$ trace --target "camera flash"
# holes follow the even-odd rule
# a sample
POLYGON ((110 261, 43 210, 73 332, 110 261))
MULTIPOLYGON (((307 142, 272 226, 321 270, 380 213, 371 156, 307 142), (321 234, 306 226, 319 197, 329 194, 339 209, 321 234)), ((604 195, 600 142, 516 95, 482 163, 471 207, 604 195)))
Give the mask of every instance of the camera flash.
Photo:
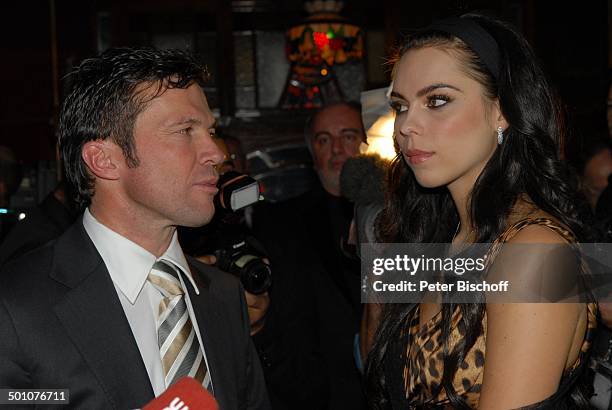
POLYGON ((257 182, 253 182, 253 183, 235 190, 232 193, 230 201, 231 209, 234 211, 250 205, 259 201, 259 187, 257 182))

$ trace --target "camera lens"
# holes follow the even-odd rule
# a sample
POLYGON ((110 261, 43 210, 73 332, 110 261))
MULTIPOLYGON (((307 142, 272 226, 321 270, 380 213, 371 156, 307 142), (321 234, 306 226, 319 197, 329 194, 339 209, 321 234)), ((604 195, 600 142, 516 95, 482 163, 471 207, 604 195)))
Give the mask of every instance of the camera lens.
POLYGON ((252 294, 258 295, 266 292, 271 285, 272 281, 272 276, 270 267, 264 262, 261 255, 254 249, 249 246, 246 240, 240 238, 231 242, 231 245, 215 250, 215 256, 218 258, 216 263, 219 269, 237 276, 240 280, 245 290, 252 294))
POLYGON ((272 281, 272 277, 270 267, 259 258, 252 258, 242 268, 240 274, 240 278, 244 288, 248 292, 256 295, 264 293, 269 289, 272 281))

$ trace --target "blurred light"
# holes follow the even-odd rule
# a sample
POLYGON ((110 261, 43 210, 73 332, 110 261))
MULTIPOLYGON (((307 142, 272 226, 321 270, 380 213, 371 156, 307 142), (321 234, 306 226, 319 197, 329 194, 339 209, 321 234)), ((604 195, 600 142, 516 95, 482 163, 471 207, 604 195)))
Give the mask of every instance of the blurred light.
POLYGON ((319 49, 322 50, 326 48, 329 44, 329 42, 330 38, 328 37, 327 33, 318 32, 314 32, 313 34, 313 38, 314 42, 319 49))
POLYGON ((388 113, 378 118, 371 127, 367 130, 368 142, 368 148, 366 152, 367 154, 376 153, 386 159, 393 159, 397 155, 395 150, 393 138, 394 124, 395 118, 393 112, 389 111, 388 113))
MULTIPOLYGON (((290 66, 288 74, 288 80, 279 105, 283 109, 305 109, 319 108, 325 104, 325 96, 347 94, 353 88, 353 84, 346 84, 339 82, 334 71, 325 67, 341 66, 347 63, 356 63, 360 65, 364 57, 365 45, 365 35, 360 26, 351 23, 339 14, 343 7, 344 2, 340 0, 306 0, 304 4, 309 15, 299 23, 289 28, 286 32, 286 55, 290 66), (334 77, 331 82, 329 77, 334 77)), ((257 0, 269 2, 271 0, 257 0)))
POLYGON ((2 208, 0 208, 0 214, 8 214, 8 209, 2 208))
POLYGON ((26 218, 26 214, 22 212, 22 214, 21 212, 18 216, 18 220, 22 220, 26 218))
POLYGON ((390 142, 388 138, 380 137, 377 137, 369 139, 368 144, 368 148, 365 154, 371 154, 376 153, 381 157, 385 159, 391 160, 397 156, 392 139, 390 142))
POLYGON ((392 139, 394 130, 394 124, 395 118, 394 113, 390 112, 378 118, 370 128, 367 132, 368 135, 372 135, 376 136, 385 137, 392 139))

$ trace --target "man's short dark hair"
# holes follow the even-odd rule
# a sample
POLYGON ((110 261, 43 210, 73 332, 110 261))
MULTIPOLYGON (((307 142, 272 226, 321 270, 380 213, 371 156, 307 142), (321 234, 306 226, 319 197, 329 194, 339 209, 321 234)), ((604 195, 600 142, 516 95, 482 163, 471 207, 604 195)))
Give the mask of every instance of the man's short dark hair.
POLYGON ((363 130, 363 135, 362 137, 365 143, 366 137, 365 128, 363 124, 363 120, 361 118, 362 105, 358 102, 354 101, 337 101, 324 106, 316 110, 306 121, 304 129, 304 135, 306 144, 309 150, 312 152, 312 144, 313 130, 312 128, 315 121, 318 116, 329 108, 339 106, 345 106, 357 112, 359 116, 360 120, 361 129, 363 130))
POLYGON ((85 60, 71 73, 72 89, 63 104, 59 122, 58 141, 68 182, 73 185, 77 201, 81 207, 87 206, 91 201, 94 191, 94 180, 81 156, 82 148, 86 142, 110 138, 121 148, 129 166, 134 167, 138 166, 138 159, 134 144, 133 131, 136 118, 149 102, 169 88, 186 88, 195 83, 203 87, 207 79, 207 70, 192 55, 178 50, 159 50, 151 48, 114 48, 106 51, 97 57, 85 60), (150 85, 157 88, 151 94, 150 85))

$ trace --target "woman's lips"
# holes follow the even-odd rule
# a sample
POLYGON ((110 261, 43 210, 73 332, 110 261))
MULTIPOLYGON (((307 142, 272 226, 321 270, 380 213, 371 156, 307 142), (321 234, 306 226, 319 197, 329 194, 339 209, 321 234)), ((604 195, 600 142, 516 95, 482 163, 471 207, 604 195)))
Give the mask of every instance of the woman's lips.
POLYGON ((436 153, 432 152, 417 150, 408 150, 405 154, 409 163, 412 165, 417 165, 422 163, 426 161, 430 158, 436 153))

